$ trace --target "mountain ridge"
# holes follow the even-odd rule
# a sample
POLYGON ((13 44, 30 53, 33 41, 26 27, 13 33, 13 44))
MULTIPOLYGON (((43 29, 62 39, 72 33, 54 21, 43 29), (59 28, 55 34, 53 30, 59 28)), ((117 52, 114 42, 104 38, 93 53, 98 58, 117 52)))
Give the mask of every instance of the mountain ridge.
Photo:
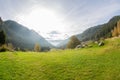
MULTIPOLYGON (((100 38, 104 38, 111 37, 111 31, 114 27, 116 24, 119 19, 120 21, 120 15, 116 16, 115 16, 110 19, 107 23, 96 25, 98 26, 94 26, 89 28, 84 31, 82 32, 84 33, 76 34, 75 36, 81 41, 95 40, 99 40, 100 38)), ((70 38, 69 38, 65 40, 59 44, 57 45, 60 49, 60 47, 65 48, 70 38)))
POLYGON ((25 49, 26 50, 33 50, 34 49, 34 45, 37 43, 40 44, 41 48, 50 48, 55 47, 51 44, 40 35, 36 32, 33 30, 31 30, 24 26, 20 24, 15 21, 11 20, 6 20, 8 21, 3 21, 3 24, 0 25, 0 29, 1 29, 5 32, 6 36, 6 42, 8 43, 12 43, 15 48, 19 48, 23 50, 25 49))

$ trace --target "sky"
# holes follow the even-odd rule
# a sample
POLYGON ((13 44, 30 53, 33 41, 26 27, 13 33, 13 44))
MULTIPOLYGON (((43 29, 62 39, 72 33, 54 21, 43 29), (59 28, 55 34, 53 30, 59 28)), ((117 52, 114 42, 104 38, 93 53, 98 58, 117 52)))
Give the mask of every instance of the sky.
POLYGON ((3 20, 13 20, 27 27, 27 28, 35 30, 37 32, 47 40, 51 43, 55 45, 59 44, 61 42, 71 36, 77 34, 81 33, 87 29, 87 28, 91 27, 108 22, 110 18, 114 17, 112 16, 120 15, 120 0, 0 0, 0 18, 1 16, 3 20))

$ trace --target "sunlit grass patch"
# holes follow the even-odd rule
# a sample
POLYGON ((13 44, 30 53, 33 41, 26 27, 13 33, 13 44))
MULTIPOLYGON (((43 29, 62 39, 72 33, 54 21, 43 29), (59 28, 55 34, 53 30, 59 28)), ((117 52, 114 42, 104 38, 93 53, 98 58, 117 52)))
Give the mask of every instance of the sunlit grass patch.
POLYGON ((4 52, 0 53, 0 80, 119 80, 120 78, 120 49, 119 47, 120 41, 119 37, 118 39, 112 39, 114 40, 109 39, 105 41, 105 45, 101 47, 96 46, 96 47, 87 48, 79 49, 59 50, 57 51, 43 52, 37 53, 39 52, 4 52))

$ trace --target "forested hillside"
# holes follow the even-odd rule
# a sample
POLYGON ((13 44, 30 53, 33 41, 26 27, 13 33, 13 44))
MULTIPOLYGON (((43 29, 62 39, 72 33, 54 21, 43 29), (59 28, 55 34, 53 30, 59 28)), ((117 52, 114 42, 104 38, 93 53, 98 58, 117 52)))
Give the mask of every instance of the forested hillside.
POLYGON ((2 21, 1 19, 0 30, 3 30, 5 32, 6 38, 6 43, 11 43, 14 47, 15 49, 26 50, 33 50, 36 43, 40 45, 42 49, 48 49, 53 47, 53 45, 52 45, 41 36, 36 32, 33 30, 31 30, 25 27, 20 24, 17 23, 17 22, 10 20, 6 21, 2 21))
POLYGON ((99 40, 101 38, 107 38, 112 37, 112 33, 111 32, 117 24, 117 23, 120 19, 120 16, 116 16, 112 18, 107 22, 107 23, 93 27, 90 28, 86 30, 81 34, 76 35, 81 41, 94 40, 99 40))
MULTIPOLYGON (((106 23, 92 27, 89 28, 82 33, 81 34, 77 34, 76 36, 79 40, 83 42, 85 41, 94 40, 92 41, 98 40, 102 38, 108 38, 112 37, 112 32, 111 32, 115 27, 116 25, 117 27, 117 23, 120 19, 120 16, 115 16, 112 18, 106 23)), ((68 43, 70 39, 71 38, 69 38, 65 40, 58 45, 60 47, 64 47, 65 48, 68 43)))

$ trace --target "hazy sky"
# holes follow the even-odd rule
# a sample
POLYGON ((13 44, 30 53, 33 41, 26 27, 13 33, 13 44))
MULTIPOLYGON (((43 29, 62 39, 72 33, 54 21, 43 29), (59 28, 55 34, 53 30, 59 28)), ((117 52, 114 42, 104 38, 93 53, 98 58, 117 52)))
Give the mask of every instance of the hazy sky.
POLYGON ((120 15, 120 0, 0 0, 0 16, 4 19, 2 20, 7 20, 9 19, 14 20, 30 29, 34 29, 36 31, 45 38, 49 41, 54 44, 56 44, 67 38, 72 35, 77 34, 82 32, 86 29, 93 26, 103 23, 107 22, 110 18, 116 15, 120 15))

